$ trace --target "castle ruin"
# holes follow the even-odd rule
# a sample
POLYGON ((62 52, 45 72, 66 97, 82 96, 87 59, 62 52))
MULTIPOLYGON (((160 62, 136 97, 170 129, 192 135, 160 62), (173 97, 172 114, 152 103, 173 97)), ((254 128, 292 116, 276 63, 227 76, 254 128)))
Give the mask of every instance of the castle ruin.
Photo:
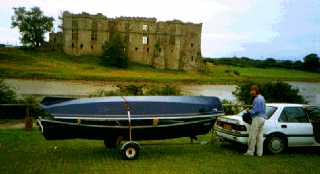
POLYGON ((79 56, 80 55, 100 55, 104 52, 102 47, 105 42, 109 40, 113 32, 119 33, 126 46, 126 51, 130 61, 138 63, 150 65, 156 68, 180 70, 192 70, 199 69, 201 62, 201 36, 202 24, 184 23, 178 20, 166 21, 159 21, 155 18, 127 17, 108 18, 99 13, 95 15, 91 15, 87 13, 76 14, 72 14, 68 12, 64 12, 62 18, 62 32, 54 33, 50 33, 49 45, 54 49, 62 49, 66 54, 79 56))

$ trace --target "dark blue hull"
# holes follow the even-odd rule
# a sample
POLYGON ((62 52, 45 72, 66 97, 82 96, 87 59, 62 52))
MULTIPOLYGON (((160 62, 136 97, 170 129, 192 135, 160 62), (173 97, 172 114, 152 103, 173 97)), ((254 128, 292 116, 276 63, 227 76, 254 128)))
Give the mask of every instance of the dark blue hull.
MULTIPOLYGON (((64 122, 48 120, 40 119, 41 125, 43 128, 43 133, 44 137, 48 140, 71 139, 78 138, 85 139, 108 140, 112 140, 116 139, 120 137, 124 140, 129 140, 129 130, 128 126, 119 126, 97 125, 88 125, 64 122)), ((167 125, 149 126, 134 126, 132 129, 132 139, 137 140, 154 140, 174 138, 183 137, 197 137, 195 136, 208 133, 212 128, 215 120, 213 119, 201 119, 197 120, 179 123, 167 125)))
POLYGON ((141 97, 110 97, 68 100, 60 99, 58 102, 54 100, 48 102, 43 102, 42 108, 50 114, 46 117, 40 117, 38 121, 45 139, 70 139, 74 138, 97 139, 118 139, 119 137, 125 140, 129 140, 129 126, 131 130, 132 139, 137 140, 151 140, 184 137, 195 137, 195 136, 208 133, 212 128, 215 120, 217 116, 223 113, 221 104, 219 99, 215 97, 177 96, 146 96, 141 97))

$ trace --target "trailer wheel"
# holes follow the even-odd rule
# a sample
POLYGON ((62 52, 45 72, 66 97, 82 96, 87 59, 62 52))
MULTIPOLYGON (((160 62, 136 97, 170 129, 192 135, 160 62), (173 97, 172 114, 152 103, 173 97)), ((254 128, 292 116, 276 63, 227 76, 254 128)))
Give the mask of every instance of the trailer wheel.
POLYGON ((140 145, 136 142, 132 141, 130 141, 126 143, 122 145, 122 146, 120 150, 122 158, 126 160, 132 160, 137 159, 137 158, 139 154, 140 149, 140 145))

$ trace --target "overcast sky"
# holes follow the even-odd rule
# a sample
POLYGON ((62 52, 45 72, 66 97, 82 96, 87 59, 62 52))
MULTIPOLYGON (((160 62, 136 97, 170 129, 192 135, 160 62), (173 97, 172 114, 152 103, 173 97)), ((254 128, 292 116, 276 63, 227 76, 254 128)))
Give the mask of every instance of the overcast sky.
POLYGON ((290 59, 294 60, 301 59, 306 55, 310 53, 316 53, 320 56, 320 0, 159 0, 155 1, 151 0, 1 0, 0 13, 0 43, 6 43, 15 44, 19 43, 19 34, 17 29, 10 29, 12 12, 12 8, 22 6, 29 7, 38 6, 46 15, 53 16, 58 23, 58 16, 65 10, 75 13, 79 13, 83 11, 95 14, 100 12, 108 17, 127 16, 132 16, 155 17, 159 20, 167 20, 178 19, 187 22, 203 23, 202 36, 202 55, 206 57, 241 56, 245 56, 260 59, 271 57, 282 59, 290 59))

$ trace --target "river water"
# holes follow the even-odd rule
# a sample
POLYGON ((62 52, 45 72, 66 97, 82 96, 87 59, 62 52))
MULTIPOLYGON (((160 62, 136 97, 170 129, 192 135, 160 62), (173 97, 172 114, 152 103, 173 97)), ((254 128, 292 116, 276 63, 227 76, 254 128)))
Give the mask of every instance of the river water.
MULTIPOLYGON (((109 83, 85 81, 67 81, 45 80, 33 80, 11 79, 5 79, 4 82, 16 90, 18 94, 23 95, 39 95, 43 96, 47 95, 64 96, 77 96, 84 97, 89 95, 100 89, 107 90, 113 90, 117 88, 114 85, 109 83)), ((236 99, 232 93, 235 89, 237 85, 182 85, 181 88, 183 92, 188 95, 218 96, 221 99, 225 99, 235 101, 236 99)), ((288 82, 293 86, 300 89, 300 94, 304 96, 308 100, 310 104, 320 105, 320 83, 294 82, 288 82)))

